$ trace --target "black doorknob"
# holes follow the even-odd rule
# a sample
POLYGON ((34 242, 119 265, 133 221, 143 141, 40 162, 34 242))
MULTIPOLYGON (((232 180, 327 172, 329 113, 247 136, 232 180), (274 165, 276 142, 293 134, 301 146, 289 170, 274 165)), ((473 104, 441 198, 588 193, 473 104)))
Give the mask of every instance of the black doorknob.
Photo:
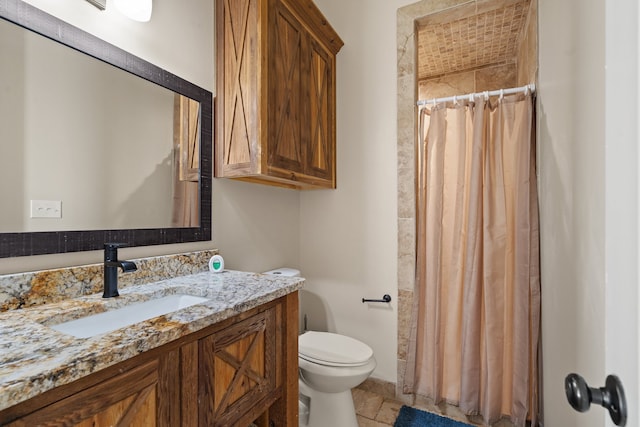
POLYGON ((599 404, 608 410, 612 420, 618 426, 625 426, 627 418, 627 409, 625 396, 623 386, 617 376, 613 375, 607 376, 605 386, 598 389, 589 387, 584 378, 577 374, 571 373, 565 379, 565 390, 567 398, 572 407, 578 411, 583 412, 587 411, 592 403, 599 404))

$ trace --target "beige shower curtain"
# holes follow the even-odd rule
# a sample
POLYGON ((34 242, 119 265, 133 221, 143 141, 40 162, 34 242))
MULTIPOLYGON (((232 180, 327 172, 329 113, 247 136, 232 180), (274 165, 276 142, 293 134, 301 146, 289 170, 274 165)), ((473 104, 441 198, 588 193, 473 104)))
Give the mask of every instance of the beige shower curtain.
POLYGON ((534 105, 531 95, 518 94, 494 101, 476 100, 475 104, 447 105, 441 104, 421 112, 425 138, 418 152, 416 284, 404 387, 405 393, 415 393, 440 402, 444 401, 459 406, 466 414, 479 414, 488 423, 507 417, 517 425, 523 425, 527 419, 536 420, 538 408, 537 359, 540 306, 538 214, 535 170, 534 105))

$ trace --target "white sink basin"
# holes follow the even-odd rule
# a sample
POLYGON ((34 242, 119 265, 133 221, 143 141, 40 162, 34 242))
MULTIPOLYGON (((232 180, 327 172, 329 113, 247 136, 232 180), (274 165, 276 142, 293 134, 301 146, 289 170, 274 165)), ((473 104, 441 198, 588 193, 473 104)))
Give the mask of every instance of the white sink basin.
POLYGON ((162 315, 208 301, 208 299, 189 295, 171 295, 140 303, 136 303, 117 309, 93 315, 51 326, 54 330, 80 338, 87 338, 104 333, 116 330, 128 326, 162 315))

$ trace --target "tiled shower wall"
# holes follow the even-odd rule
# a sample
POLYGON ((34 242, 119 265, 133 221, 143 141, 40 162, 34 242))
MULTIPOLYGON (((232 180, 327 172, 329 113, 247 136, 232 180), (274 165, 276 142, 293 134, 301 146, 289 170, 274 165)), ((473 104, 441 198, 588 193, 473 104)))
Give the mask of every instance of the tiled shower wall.
MULTIPOLYGON (((411 404, 413 397, 401 394, 406 362, 406 355, 414 288, 415 254, 415 158, 414 154, 417 124, 416 97, 416 70, 415 21, 429 15, 459 6, 469 4, 469 0, 423 0, 398 10, 397 18, 398 100, 397 126, 398 134, 397 144, 398 156, 398 332, 398 381, 396 387, 396 397, 411 404)), ((512 64, 505 64, 442 76, 420 84, 420 98, 441 97, 524 85, 535 82, 537 77, 537 0, 532 0, 516 58, 512 64)))
POLYGON ((422 79, 418 83, 418 99, 428 99, 473 93, 522 86, 536 81, 537 71, 537 1, 532 1, 528 9, 523 30, 519 38, 516 57, 508 61, 500 61, 501 63, 482 67, 468 71, 454 72, 433 78, 422 79))
POLYGON ((538 30, 537 26, 538 20, 538 0, 532 0, 530 4, 529 11, 527 19, 518 50, 518 54, 516 62, 517 66, 517 86, 522 86, 531 83, 537 82, 538 72, 538 30))
POLYGON ((437 78, 420 81, 418 85, 418 95, 421 100, 473 93, 513 87, 517 86, 517 68, 515 62, 510 64, 491 66, 472 71, 450 74, 437 78))

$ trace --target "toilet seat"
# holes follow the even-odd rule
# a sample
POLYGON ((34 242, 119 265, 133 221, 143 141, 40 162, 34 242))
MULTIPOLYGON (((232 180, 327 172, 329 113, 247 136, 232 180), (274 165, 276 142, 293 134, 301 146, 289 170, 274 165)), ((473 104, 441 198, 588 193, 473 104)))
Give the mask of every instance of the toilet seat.
POLYGON ((352 367, 365 365, 373 357, 373 350, 367 345, 353 338, 343 335, 326 332, 309 331, 299 336, 299 357, 311 362, 327 366, 342 367, 352 367))
POLYGON ((299 358, 300 358, 309 362, 324 366, 335 367, 356 367, 365 365, 368 361, 353 363, 342 363, 330 362, 318 359, 315 359, 311 357, 299 354, 299 358))

